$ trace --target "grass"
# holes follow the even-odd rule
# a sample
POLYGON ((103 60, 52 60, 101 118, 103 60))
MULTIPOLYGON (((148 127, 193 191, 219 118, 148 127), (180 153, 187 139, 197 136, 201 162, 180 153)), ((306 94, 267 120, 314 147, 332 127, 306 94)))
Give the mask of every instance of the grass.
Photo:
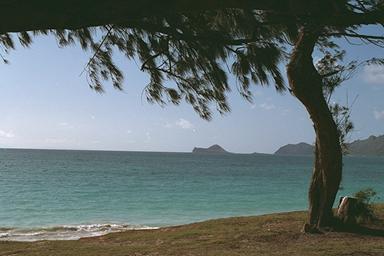
POLYGON ((0 256, 34 255, 38 256, 50 255, 93 256, 110 255, 117 256, 166 255, 184 256, 193 255, 217 255, 224 256, 229 255, 233 256, 240 255, 303 255, 307 256, 316 255, 354 255, 384 255, 384 210, 384 205, 377 205, 376 210, 380 220, 368 227, 383 231, 375 235, 370 235, 358 233, 332 232, 321 234, 302 234, 301 230, 306 216, 306 212, 292 212, 250 217, 238 217, 206 221, 187 225, 150 230, 132 231, 111 234, 99 237, 81 239, 76 241, 42 241, 30 243, 24 242, 0 242, 0 256))

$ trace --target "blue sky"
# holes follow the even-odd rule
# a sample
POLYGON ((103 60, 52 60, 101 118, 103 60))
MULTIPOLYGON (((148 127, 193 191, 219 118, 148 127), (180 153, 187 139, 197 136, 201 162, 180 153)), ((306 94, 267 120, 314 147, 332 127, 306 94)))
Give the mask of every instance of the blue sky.
MULTIPOLYGON (((78 47, 59 49, 53 37, 41 37, 28 49, 19 48, 6 56, 10 61, 9 65, 1 64, 0 71, 1 94, 0 99, 0 147, 25 148, 76 149, 190 152, 194 146, 205 147, 214 144, 219 144, 229 151, 246 153, 253 152, 272 153, 282 145, 304 141, 310 143, 314 142, 314 132, 307 113, 298 101, 288 93, 279 94, 272 88, 254 86, 255 99, 253 103, 245 102, 235 90, 228 96, 232 111, 223 116, 216 113, 212 121, 202 120, 186 102, 178 106, 169 105, 164 107, 147 103, 141 93, 148 80, 147 74, 141 72, 136 64, 117 55, 115 59, 122 68, 126 77, 122 93, 107 86, 104 94, 96 93, 88 87, 85 76, 79 76, 90 56, 78 47)), ((358 96, 352 111, 352 119, 356 127, 350 139, 365 138, 371 135, 384 134, 384 67, 371 66, 363 68, 336 93, 335 100, 344 103, 347 96, 350 100, 358 96)), ((374 56, 383 58, 383 49, 363 45, 358 46, 345 46, 349 50, 347 58, 361 60, 374 56)))

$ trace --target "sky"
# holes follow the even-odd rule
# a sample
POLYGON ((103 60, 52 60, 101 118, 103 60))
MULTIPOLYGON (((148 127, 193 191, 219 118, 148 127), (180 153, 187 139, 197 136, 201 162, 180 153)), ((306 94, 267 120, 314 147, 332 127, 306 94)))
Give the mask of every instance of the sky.
MULTIPOLYGON (((54 37, 40 37, 35 39, 31 47, 27 49, 20 47, 6 55, 11 64, 0 64, 0 148, 78 149, 101 150, 189 152, 195 147, 207 147, 217 143, 229 151, 241 153, 272 153, 284 144, 301 142, 314 143, 314 131, 308 115, 302 105, 289 93, 277 93, 273 87, 253 86, 254 102, 250 103, 244 100, 236 91, 234 77, 229 78, 234 89, 228 96, 232 112, 222 115, 215 113, 211 121, 202 120, 193 110, 191 106, 185 103, 178 106, 168 105, 164 107, 146 102, 142 92, 148 81, 148 75, 140 71, 135 62, 131 62, 117 54, 114 59, 122 69, 125 76, 124 88, 122 92, 106 86, 105 93, 101 94, 89 89, 85 75, 80 75, 90 56, 79 47, 59 48, 54 37)), ((351 117, 356 129, 350 135, 349 140, 366 138, 371 135, 384 135, 384 67, 370 66, 362 68, 336 92, 334 100, 345 104, 347 97, 350 103, 356 97, 351 117)), ((361 60, 373 57, 384 57, 384 49, 365 45, 349 45, 341 43, 348 50, 347 58, 361 60)), ((322 57, 314 53, 314 59, 322 57)))

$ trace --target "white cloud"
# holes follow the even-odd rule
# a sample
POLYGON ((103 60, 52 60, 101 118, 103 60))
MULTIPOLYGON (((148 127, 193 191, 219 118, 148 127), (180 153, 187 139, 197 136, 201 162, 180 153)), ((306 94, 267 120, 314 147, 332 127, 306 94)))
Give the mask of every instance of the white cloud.
POLYGON ((175 124, 177 124, 175 125, 183 129, 193 129, 194 125, 193 127, 193 124, 189 121, 185 119, 181 118, 177 121, 176 122, 175 124))
POLYGON ((94 115, 91 115, 90 117, 93 121, 96 117, 94 115))
POLYGON ((127 134, 131 134, 132 132, 132 130, 127 130, 126 132, 127 134))
POLYGON ((263 103, 258 106, 261 107, 263 109, 268 110, 272 110, 276 108, 277 107, 273 104, 265 103, 263 103))
POLYGON ((375 110, 374 112, 374 116, 376 120, 384 120, 384 110, 380 111, 375 110))
POLYGON ((168 128, 168 129, 176 127, 177 128, 188 130, 193 130, 191 131, 196 132, 195 126, 189 121, 183 118, 181 118, 176 121, 171 123, 170 122, 166 122, 163 126, 164 128, 168 128))
POLYGON ((9 132, 2 130, 0 130, 0 137, 7 138, 11 138, 15 137, 15 134, 11 131, 7 131, 9 132))
POLYGON ((370 83, 379 84, 384 84, 384 66, 375 65, 372 65, 364 67, 363 76, 364 80, 370 83))

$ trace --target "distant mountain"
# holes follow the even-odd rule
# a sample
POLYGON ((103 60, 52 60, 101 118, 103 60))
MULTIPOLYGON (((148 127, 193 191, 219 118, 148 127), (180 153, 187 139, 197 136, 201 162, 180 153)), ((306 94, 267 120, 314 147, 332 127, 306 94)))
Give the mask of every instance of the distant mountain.
POLYGON ((195 147, 192 151, 192 153, 199 154, 226 154, 231 153, 227 151, 220 146, 216 144, 206 148, 201 148, 195 147))
POLYGON ((314 153, 314 146, 311 145, 303 142, 302 143, 294 144, 289 144, 281 147, 273 154, 278 155, 310 155, 314 153))
MULTIPOLYGON (((370 136, 369 138, 362 140, 356 140, 348 144, 349 155, 371 155, 384 156, 384 135, 379 136, 370 136)), ((314 150, 314 146, 306 143, 299 143, 297 144, 290 144, 283 146, 277 150, 274 154, 277 155, 309 155, 313 154, 314 150)))
POLYGON ((348 145, 350 153, 350 154, 355 155, 379 155, 384 156, 384 135, 380 135, 382 136, 371 136, 368 138, 364 140, 357 140, 353 142, 348 145))

